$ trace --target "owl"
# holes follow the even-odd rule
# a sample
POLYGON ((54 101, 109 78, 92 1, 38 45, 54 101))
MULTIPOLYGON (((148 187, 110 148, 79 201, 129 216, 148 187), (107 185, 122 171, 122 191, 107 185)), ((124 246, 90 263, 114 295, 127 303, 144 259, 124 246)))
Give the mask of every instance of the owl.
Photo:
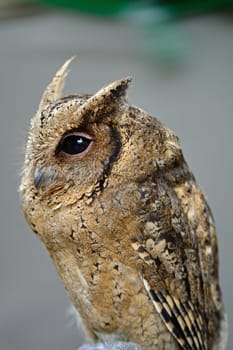
POLYGON ((124 342, 135 343, 144 350, 201 350, 224 349, 226 324, 218 278, 218 251, 214 221, 209 207, 184 158, 177 136, 156 118, 139 108, 128 104, 126 98, 126 92, 131 80, 130 76, 116 81, 92 94, 76 94, 64 97, 61 90, 71 58, 62 66, 44 92, 37 111, 32 119, 28 136, 20 187, 21 203, 26 219, 34 232, 44 244, 62 280, 70 298, 81 319, 86 335, 94 342, 124 342))

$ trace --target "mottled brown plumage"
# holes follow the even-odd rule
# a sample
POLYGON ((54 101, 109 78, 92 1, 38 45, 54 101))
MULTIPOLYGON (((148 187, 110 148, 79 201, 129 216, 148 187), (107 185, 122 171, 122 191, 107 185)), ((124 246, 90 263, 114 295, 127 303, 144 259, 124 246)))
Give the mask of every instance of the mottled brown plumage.
POLYGON ((93 95, 80 94, 66 97, 62 97, 62 87, 69 61, 67 61, 46 89, 38 110, 32 120, 28 138, 20 191, 22 207, 29 224, 45 245, 76 309, 80 314, 86 332, 94 341, 112 339, 135 342, 145 350, 168 349, 207 350, 224 348, 221 334, 223 309, 218 279, 218 254, 214 223, 209 207, 185 161, 177 137, 158 120, 139 108, 127 104, 125 94, 131 79, 127 78, 114 82, 93 95))

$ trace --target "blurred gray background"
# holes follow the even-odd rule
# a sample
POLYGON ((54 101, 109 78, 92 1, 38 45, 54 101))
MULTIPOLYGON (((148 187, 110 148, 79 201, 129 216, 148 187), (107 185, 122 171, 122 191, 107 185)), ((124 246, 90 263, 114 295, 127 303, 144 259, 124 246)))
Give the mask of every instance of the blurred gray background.
POLYGON ((187 18, 174 23, 165 35, 170 35, 172 44, 177 43, 174 51, 169 52, 169 38, 165 51, 160 58, 161 47, 155 49, 148 33, 144 32, 139 22, 125 18, 110 19, 87 16, 72 12, 50 9, 25 17, 3 18, 0 22, 0 71, 1 163, 0 258, 0 350, 74 350, 84 340, 75 326, 70 327, 66 311, 69 306, 69 300, 44 248, 28 227, 21 212, 17 190, 23 155, 23 149, 30 118, 35 110, 45 87, 59 66, 71 55, 77 54, 77 59, 72 63, 71 72, 67 80, 66 93, 79 92, 94 92, 107 83, 127 75, 133 75, 133 84, 129 92, 129 101, 143 108, 157 116, 179 135, 185 155, 199 183, 206 193, 215 217, 217 227, 220 253, 220 274, 225 303, 230 325, 228 349, 233 349, 232 327, 233 321, 233 259, 232 208, 233 192, 232 188, 233 170, 232 148, 233 116, 233 17, 226 13, 213 14, 187 18))

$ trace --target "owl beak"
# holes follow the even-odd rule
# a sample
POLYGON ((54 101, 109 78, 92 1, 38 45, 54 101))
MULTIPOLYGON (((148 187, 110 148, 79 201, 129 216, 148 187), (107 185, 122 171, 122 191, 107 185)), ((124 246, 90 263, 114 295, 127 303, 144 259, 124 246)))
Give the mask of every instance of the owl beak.
POLYGON ((57 173, 53 167, 52 166, 48 166, 41 169, 37 168, 35 168, 33 175, 34 180, 34 184, 37 190, 38 189, 43 185, 45 186, 52 185, 57 179, 57 173))
POLYGON ((75 57, 75 55, 67 60, 57 72, 50 83, 45 90, 40 103, 38 111, 39 113, 50 103, 54 103, 54 102, 62 97, 62 92, 65 79, 68 73, 68 67, 75 57))

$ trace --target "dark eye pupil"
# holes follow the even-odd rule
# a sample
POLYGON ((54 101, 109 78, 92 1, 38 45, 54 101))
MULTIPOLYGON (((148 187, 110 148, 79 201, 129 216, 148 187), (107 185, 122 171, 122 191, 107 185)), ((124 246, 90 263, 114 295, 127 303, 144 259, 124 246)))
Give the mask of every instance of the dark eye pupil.
POLYGON ((77 135, 68 135, 70 136, 66 136, 63 141, 61 147, 61 151, 70 155, 73 155, 80 154, 85 151, 91 142, 91 139, 89 139, 83 136, 77 135))

